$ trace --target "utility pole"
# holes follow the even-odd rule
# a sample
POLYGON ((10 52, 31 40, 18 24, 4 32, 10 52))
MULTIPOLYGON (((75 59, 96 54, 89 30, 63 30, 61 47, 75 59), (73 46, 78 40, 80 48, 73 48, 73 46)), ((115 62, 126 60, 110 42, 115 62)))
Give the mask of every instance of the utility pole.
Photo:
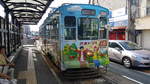
POLYGON ((89 4, 91 4, 91 0, 89 0, 89 4))
POLYGON ((89 0, 89 4, 90 4, 97 5, 95 4, 99 5, 99 0, 89 0))
POLYGON ((94 4, 94 0, 89 0, 89 4, 94 4))
POLYGON ((136 11, 136 4, 132 2, 137 1, 135 0, 127 0, 128 2, 127 6, 128 6, 127 10, 128 8, 128 22, 127 35, 127 40, 129 40, 135 42, 136 42, 136 38, 135 27, 135 19, 136 13, 135 15, 136 11))

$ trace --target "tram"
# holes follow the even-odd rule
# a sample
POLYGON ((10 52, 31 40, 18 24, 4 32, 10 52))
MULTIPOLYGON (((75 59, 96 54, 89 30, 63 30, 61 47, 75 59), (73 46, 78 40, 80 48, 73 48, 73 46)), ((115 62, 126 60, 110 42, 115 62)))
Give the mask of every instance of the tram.
POLYGON ((64 71, 68 69, 83 68, 98 68, 102 66, 106 66, 109 64, 108 51, 108 30, 106 24, 107 26, 108 20, 109 10, 103 7, 94 5, 86 4, 64 4, 58 8, 51 11, 48 16, 40 27, 40 32, 39 30, 40 38, 40 47, 41 51, 42 51, 49 56, 49 57, 55 64, 57 66, 62 70, 60 71, 64 71))

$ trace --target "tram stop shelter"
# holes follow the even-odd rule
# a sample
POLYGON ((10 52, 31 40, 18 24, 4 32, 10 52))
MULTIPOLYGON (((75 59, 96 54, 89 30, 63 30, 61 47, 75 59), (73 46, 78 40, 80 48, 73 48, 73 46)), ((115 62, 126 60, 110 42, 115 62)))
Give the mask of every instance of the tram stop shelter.
POLYGON ((0 5, 3 6, 5 14, 5 16, 4 17, 0 17, 0 39, 3 39, 0 41, 0 45, 5 45, 6 49, 6 53, 8 56, 14 51, 21 45, 21 40, 23 36, 22 32, 23 30, 22 25, 36 25, 42 17, 46 10, 52 2, 54 0, 0 0, 0 5), (2 41, 3 40, 5 41, 2 41))
POLYGON ((14 18, 22 24, 37 24, 39 20, 40 20, 42 16, 45 12, 46 10, 49 6, 53 0, 1 0, 0 3, 5 9, 6 15, 7 18, 7 14, 10 13, 11 13, 14 18))
MULTIPOLYGON (((22 43, 21 41, 23 37, 23 30, 22 25, 36 25, 42 17, 43 15, 46 11, 49 6, 52 2, 54 0, 0 0, 0 4, 4 9, 4 13, 5 13, 4 17, 1 17, 0 15, 0 46, 4 46, 5 48, 5 52, 8 58, 10 58, 11 57, 13 53, 17 52, 22 43)), ((11 61, 15 61, 12 59, 15 59, 15 54, 10 60, 11 61)))

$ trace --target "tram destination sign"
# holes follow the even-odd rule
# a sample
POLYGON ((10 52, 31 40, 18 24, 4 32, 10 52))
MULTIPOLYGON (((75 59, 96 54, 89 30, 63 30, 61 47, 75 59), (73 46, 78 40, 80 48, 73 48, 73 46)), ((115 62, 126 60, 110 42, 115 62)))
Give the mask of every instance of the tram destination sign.
POLYGON ((94 15, 92 16, 96 15, 96 11, 92 9, 82 9, 81 14, 84 15, 94 15))

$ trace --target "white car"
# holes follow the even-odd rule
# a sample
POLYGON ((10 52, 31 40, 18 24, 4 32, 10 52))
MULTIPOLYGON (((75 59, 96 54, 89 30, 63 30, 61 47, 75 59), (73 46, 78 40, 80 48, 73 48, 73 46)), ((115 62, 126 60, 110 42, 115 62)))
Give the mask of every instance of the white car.
POLYGON ((150 67, 150 51, 146 50, 143 49, 136 44, 132 42, 123 40, 110 40, 109 42, 109 46, 108 53, 111 60, 119 62, 123 64, 124 64, 125 67, 129 68, 133 66, 140 67, 150 67))

